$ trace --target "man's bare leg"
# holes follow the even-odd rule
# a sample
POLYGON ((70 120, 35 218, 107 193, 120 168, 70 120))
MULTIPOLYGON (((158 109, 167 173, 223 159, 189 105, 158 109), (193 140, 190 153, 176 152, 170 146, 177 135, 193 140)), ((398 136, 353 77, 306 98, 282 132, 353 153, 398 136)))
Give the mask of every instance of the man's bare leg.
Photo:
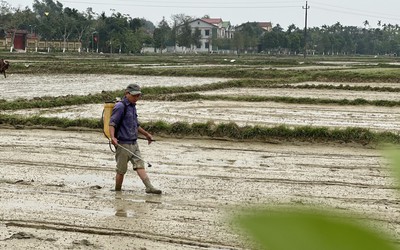
POLYGON ((116 173, 115 191, 121 191, 122 185, 124 179, 124 175, 122 174, 116 173))

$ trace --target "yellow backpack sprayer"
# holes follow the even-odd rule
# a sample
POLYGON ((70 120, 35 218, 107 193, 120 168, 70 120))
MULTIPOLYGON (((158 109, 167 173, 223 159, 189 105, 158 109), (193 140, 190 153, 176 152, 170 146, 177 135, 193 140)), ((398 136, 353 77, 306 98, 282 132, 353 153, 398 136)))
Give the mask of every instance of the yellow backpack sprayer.
POLYGON ((115 104, 115 102, 109 101, 110 102, 106 102, 105 101, 102 115, 103 131, 103 132, 106 138, 109 139, 110 142, 111 138, 111 137, 109 129, 109 124, 113 108, 114 108, 115 104))

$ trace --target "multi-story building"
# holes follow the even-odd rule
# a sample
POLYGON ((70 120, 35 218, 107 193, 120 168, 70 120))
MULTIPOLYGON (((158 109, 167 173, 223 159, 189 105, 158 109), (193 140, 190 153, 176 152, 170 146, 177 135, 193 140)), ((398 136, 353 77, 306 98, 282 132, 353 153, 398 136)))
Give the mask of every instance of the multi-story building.
POLYGON ((196 19, 189 23, 193 33, 196 28, 200 30, 201 36, 199 46, 189 49, 199 52, 206 52, 210 53, 218 50, 219 47, 213 46, 213 40, 220 38, 232 39, 234 35, 234 28, 229 21, 224 21, 220 18, 202 18, 196 19))

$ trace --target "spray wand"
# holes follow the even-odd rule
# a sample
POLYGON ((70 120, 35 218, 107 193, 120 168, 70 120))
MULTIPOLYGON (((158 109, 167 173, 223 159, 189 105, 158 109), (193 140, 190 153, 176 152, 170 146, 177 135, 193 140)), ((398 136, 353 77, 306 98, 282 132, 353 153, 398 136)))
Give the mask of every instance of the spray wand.
POLYGON ((151 165, 148 161, 146 161, 142 158, 130 150, 125 147, 124 148, 121 144, 117 144, 118 147, 120 147, 125 150, 129 153, 146 163, 148 164, 148 167, 152 167, 152 163, 151 165))

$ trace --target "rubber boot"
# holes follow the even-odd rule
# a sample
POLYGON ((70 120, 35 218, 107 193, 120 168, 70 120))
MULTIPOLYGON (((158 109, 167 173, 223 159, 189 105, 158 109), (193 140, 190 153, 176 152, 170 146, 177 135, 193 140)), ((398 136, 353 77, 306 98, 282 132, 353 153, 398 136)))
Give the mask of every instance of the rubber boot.
POLYGON ((146 190, 145 191, 146 193, 155 194, 161 194, 162 192, 162 191, 154 187, 151 183, 149 179, 150 178, 147 178, 143 180, 144 185, 146 186, 146 190))

